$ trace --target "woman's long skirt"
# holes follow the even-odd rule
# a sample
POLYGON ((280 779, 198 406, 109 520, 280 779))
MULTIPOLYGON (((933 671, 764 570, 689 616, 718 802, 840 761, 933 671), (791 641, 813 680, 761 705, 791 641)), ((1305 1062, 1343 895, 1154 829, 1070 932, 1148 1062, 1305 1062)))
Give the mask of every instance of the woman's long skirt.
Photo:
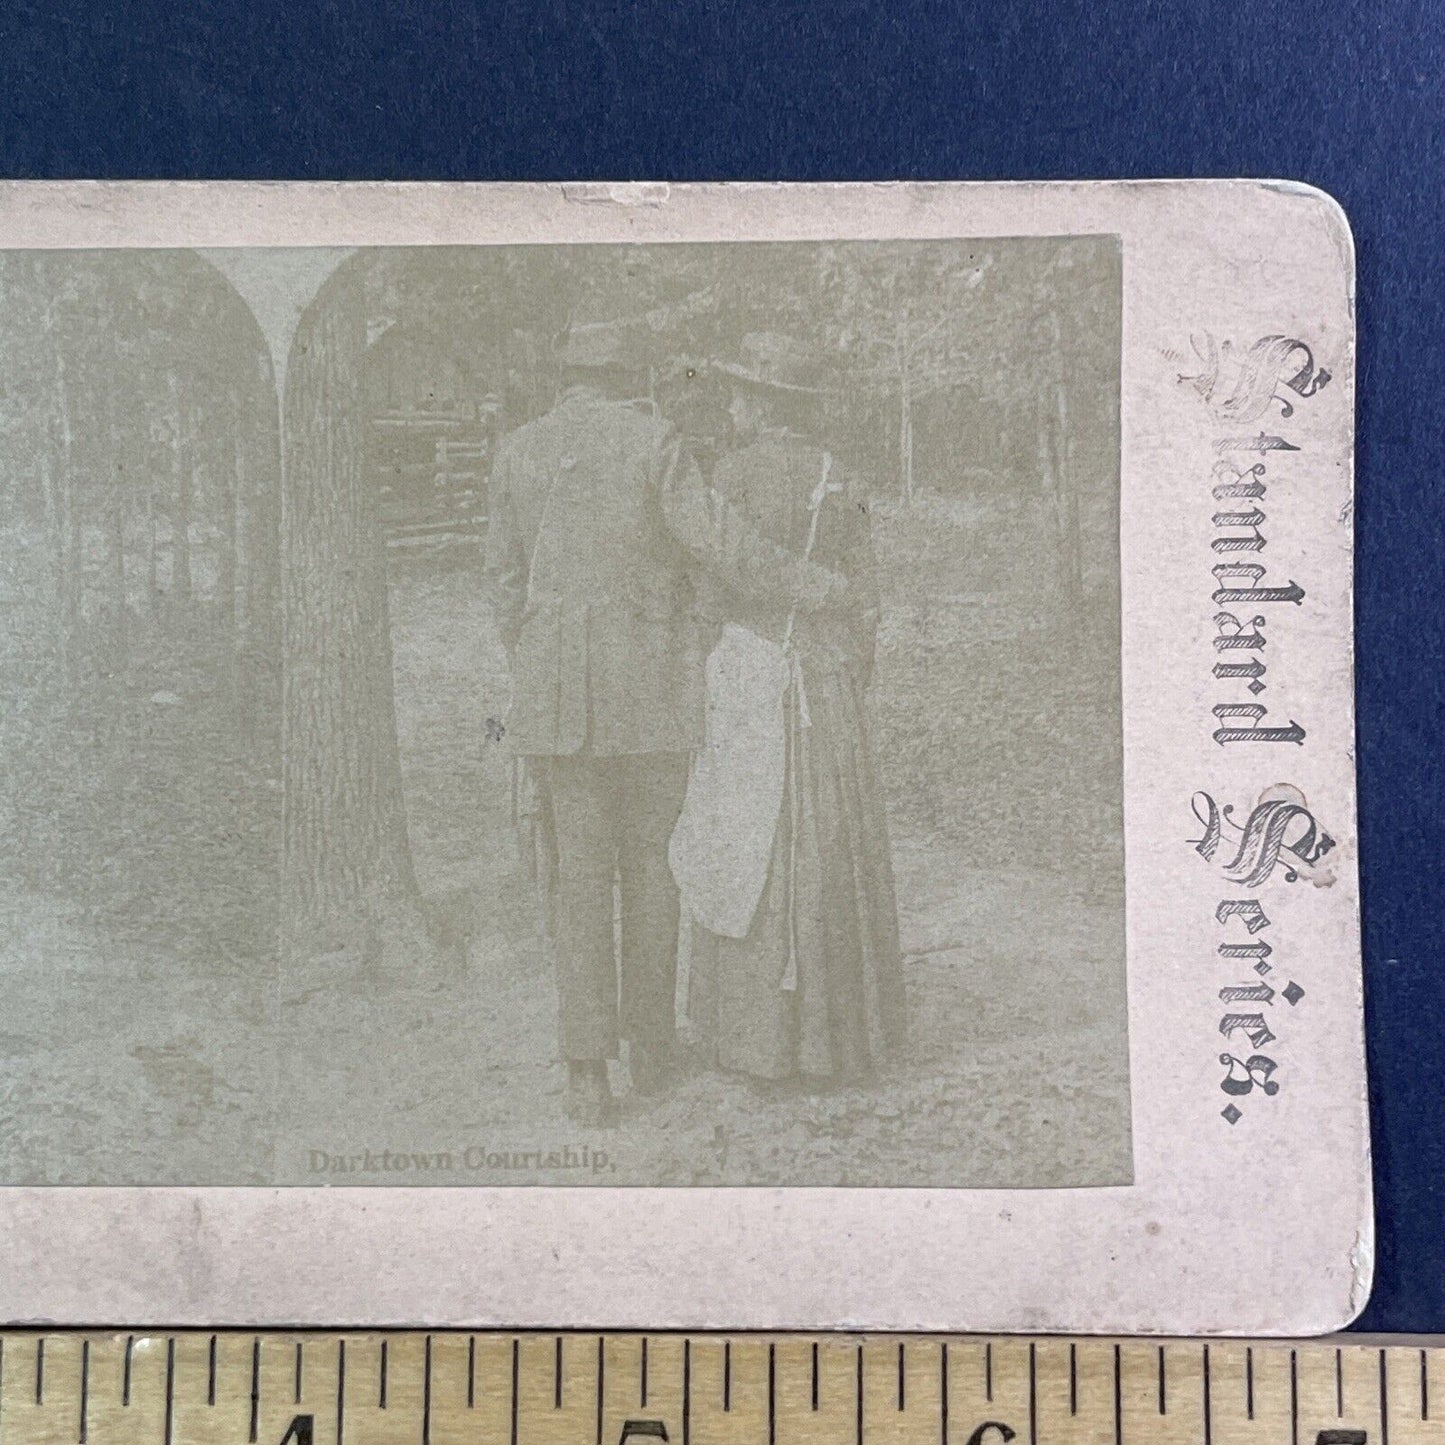
POLYGON ((886 820, 868 743, 860 682, 848 666, 811 667, 803 662, 803 687, 791 686, 784 711, 788 721, 788 773, 782 810, 774 840, 769 880, 748 935, 743 940, 708 936, 694 944, 693 968, 707 973, 706 986, 719 1066, 769 1080, 800 1076, 838 1080, 865 1076, 903 1040, 904 1002, 895 892, 886 820))

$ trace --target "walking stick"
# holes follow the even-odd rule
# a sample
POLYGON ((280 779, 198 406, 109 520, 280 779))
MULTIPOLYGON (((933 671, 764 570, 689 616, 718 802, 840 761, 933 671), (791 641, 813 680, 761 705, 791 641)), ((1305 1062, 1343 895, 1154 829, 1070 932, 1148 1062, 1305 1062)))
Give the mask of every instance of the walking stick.
MULTIPOLYGON (((796 991, 798 980, 797 952, 796 876, 798 831, 801 818, 801 800, 798 781, 801 747, 801 729, 810 726, 801 666, 791 645, 798 611, 796 603, 790 611, 783 641, 784 655, 789 665, 789 681, 793 694, 788 733, 787 780, 789 815, 788 905, 788 959, 781 985, 783 991, 796 991)), ((830 485, 832 456, 824 451, 820 477, 811 495, 809 527, 803 553, 804 563, 809 562, 816 542, 821 511, 829 492, 841 489, 830 485)))
MULTIPOLYGON (((803 555, 804 562, 809 562, 815 546, 822 507, 829 493, 841 490, 841 486, 829 484, 832 465, 831 454, 824 451, 821 474, 810 498, 810 520, 803 555)), ((798 609, 796 603, 789 613, 783 643, 786 652, 790 647, 796 621, 798 609)))

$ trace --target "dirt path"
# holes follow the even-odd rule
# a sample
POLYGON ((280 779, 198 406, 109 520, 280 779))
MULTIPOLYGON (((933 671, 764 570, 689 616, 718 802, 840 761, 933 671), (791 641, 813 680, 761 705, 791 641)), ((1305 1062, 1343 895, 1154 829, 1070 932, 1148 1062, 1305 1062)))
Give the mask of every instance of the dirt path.
POLYGON ((443 942, 437 965, 402 979, 365 979, 338 968, 325 989, 293 1002, 272 972, 120 945, 43 896, 14 890, 0 898, 0 972, 6 1004, 0 1031, 0 1176, 5 1182, 441 1184, 899 1184, 996 1187, 1123 1183, 1129 1176, 1127 1057, 1122 1031, 1122 914, 1041 870, 975 867, 943 836, 894 836, 912 1039, 908 1059, 868 1086, 817 1095, 762 1094, 741 1080, 698 1071, 658 1101, 624 1096, 622 1124, 588 1138, 563 1118, 550 957, 539 935, 510 825, 511 759, 486 728, 507 709, 505 668, 474 572, 433 570, 400 579, 393 592, 398 717, 415 862, 431 920, 443 942))
MULTIPOLYGON (((907 1062, 868 1087, 817 1095, 760 1095, 748 1083, 711 1072, 695 1074, 660 1101, 625 1097, 622 1125, 590 1139, 577 1134, 560 1113, 564 1071, 555 1061, 555 1000, 548 952, 537 935, 508 820, 510 761, 486 736, 486 719, 506 713, 505 669, 475 577, 461 571, 427 577, 394 593, 399 715, 413 843, 423 887, 450 934, 469 934, 466 962, 431 995, 389 992, 383 1012, 356 996, 315 1004, 302 1032, 328 1030, 360 1058, 384 1045, 398 1063, 386 1074, 338 1067, 308 1081, 308 1128, 277 1155, 280 1175, 301 1182, 316 1157, 451 1159, 452 1169, 427 1168, 435 1182, 579 1182, 579 1172, 598 1183, 899 1183, 988 1186, 1120 1182, 1128 1176, 1127 1060, 1118 1023, 1122 1001, 1122 922, 1117 908, 1088 903, 1061 881, 1033 871, 970 868, 941 837, 895 839, 913 1045, 907 1062), (607 1160, 596 1172, 577 1163, 585 1151, 607 1160)), ((365 1170, 373 1182, 414 1183, 417 1170, 411 1164, 365 1170)))

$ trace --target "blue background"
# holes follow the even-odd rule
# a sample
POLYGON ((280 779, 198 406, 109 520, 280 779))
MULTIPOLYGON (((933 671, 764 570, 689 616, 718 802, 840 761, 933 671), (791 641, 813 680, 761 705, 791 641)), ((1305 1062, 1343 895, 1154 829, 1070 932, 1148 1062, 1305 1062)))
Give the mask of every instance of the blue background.
MULTIPOLYGON (((945 5, 934 0, 654 0, 576 5, 549 0, 378 0, 350 3, 184 0, 182 4, 10 3, 0 15, 0 174, 12 177, 805 179, 1267 176, 1314 182, 1344 203, 1358 240, 1360 318, 1358 554, 1359 738, 1368 1016, 1378 1215, 1377 1285, 1362 1328, 1445 1331, 1445 981, 1437 959, 1445 833, 1441 738, 1445 635, 1440 566, 1445 535, 1445 407, 1441 406, 1442 240, 1445 236, 1445 9, 1430 0, 1111 4, 1106 0, 945 5)), ((1302 1188, 1324 1194, 1332 1185, 1325 1171, 1302 1188)))

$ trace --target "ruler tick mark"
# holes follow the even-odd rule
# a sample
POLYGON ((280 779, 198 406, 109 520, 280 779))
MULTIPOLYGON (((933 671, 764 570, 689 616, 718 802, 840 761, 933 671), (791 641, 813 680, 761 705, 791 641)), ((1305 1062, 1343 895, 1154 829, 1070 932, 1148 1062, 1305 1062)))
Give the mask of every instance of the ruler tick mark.
POLYGON ((1071 1343, 1069 1353, 1069 1405, 1071 1417, 1076 1415, 1078 1402, 1077 1385, 1077 1352, 1075 1343, 1071 1343))
POLYGON ((768 1349, 768 1372, 767 1395, 768 1427, 768 1445, 776 1445, 776 1384, 775 1361, 775 1346, 770 1342, 768 1349))
POLYGON ((1337 1418, 1343 1418, 1344 1412, 1344 1391, 1342 1357, 1342 1351, 1339 1347, 1335 1351, 1335 1373, 1337 1418))
POLYGON ((1202 1359, 1203 1413, 1204 1445, 1211 1445, 1212 1435, 1212 1408, 1210 1374, 1210 1349, 1207 1344, 1203 1346, 1202 1359))
POLYGON ((645 1407, 648 1402, 648 1342, 646 1336, 641 1339, 640 1356, 640 1406, 645 1407))
POLYGON ((685 1339, 683 1343, 683 1426, 682 1437, 683 1445, 690 1445, 691 1415, 691 1339, 685 1339))
POLYGON ((993 1365, 992 1346, 991 1342, 985 1344, 985 1390, 986 1400, 991 1403, 993 1399, 993 1365))
POLYGON ((512 1342, 510 1389, 510 1429, 509 1438, 512 1445, 517 1445, 518 1436, 519 1392, 519 1351, 520 1341, 515 1337, 512 1342))
POLYGON ((337 1382, 337 1412, 336 1445, 343 1445, 345 1410, 345 1376, 346 1354, 345 1340, 341 1338, 338 1342, 337 1382))
POLYGON ((905 1349, 904 1342, 899 1342, 897 1350, 897 1410, 902 1411, 906 1409, 905 1398, 906 1382, 905 1349))
POLYGON ((1419 1351, 1420 1373, 1421 1421, 1429 1421, 1429 1399, 1428 1382, 1427 1353, 1425 1349, 1419 1351))
POLYGON ((44 1393, 44 1363, 45 1341, 44 1335, 37 1338, 36 1357, 35 1390, 35 1402, 37 1406, 43 1405, 44 1393))
POLYGON ((725 1412, 730 1411, 731 1405, 731 1344, 728 1340, 724 1345, 723 1378, 723 1408, 725 1412))
POLYGON ((82 1341, 81 1358, 80 1398, 78 1439, 79 1445, 86 1445, 88 1434, 88 1410, 90 1342, 86 1338, 82 1341))
POLYGON ((1290 1356, 1290 1399, 1291 1421, 1291 1439, 1292 1445, 1298 1445, 1299 1439, 1299 1412, 1298 1367, 1297 1352, 1291 1349, 1290 1356))
POLYGON ((1247 1419, 1254 1420, 1254 1376, 1252 1348, 1246 1347, 1246 1401, 1247 1419))
POLYGON ((299 1339, 295 1345, 294 1368, 294 1381, 293 1402, 297 1404, 301 1402, 303 1391, 303 1343, 299 1339))
POLYGON ((424 1350, 422 1430, 422 1445, 430 1445, 431 1427, 432 1359, 432 1338, 430 1334, 425 1337, 424 1350))
POLYGON ((1167 1413, 1166 1386, 1166 1361, 1164 1349, 1162 1345, 1158 1347, 1157 1358, 1158 1388, 1158 1413, 1162 1416, 1167 1413))
POLYGON ((1382 1347, 1379 1351, 1379 1382, 1380 1404, 1381 1445, 1388 1445, 1389 1437, 1387 1362, 1386 1350, 1382 1347))
MULTIPOLYGON (((597 1339, 597 1388, 596 1411, 596 1445, 602 1445, 605 1393, 605 1339, 600 1334, 597 1339)), ((516 1445, 515 1436, 511 1445, 516 1445)))
POLYGON ((467 1406, 470 1409, 475 1407, 475 1363, 476 1343, 475 1336, 469 1336, 468 1345, 467 1384, 467 1406))
POLYGON ((811 1409, 816 1412, 819 1407, 819 1347, 816 1341, 811 1345, 811 1409))
POLYGON ((1029 1343, 1029 1381, 1028 1404, 1029 1434, 1030 1445, 1038 1445, 1037 1418, 1037 1386, 1036 1347, 1034 1342, 1029 1343))
MULTIPOLYGON (((1122 1419, 1121 1350, 1116 1343, 1113 1349, 1113 1400, 1115 1445, 1122 1445, 1123 1432, 1122 1419)), ((1206 1426, 1206 1445, 1208 1445, 1208 1435, 1206 1426)))
POLYGON ((210 1337, 208 1352, 208 1377, 207 1400, 208 1406, 215 1406, 216 1396, 217 1336, 213 1333, 210 1337))
POLYGON ((563 1337, 559 1334, 555 1337, 554 1350, 554 1409, 560 1409, 562 1405, 563 1353, 563 1337))
POLYGON ((260 1381, 260 1338, 253 1336, 249 1432, 248 1439, 254 1445, 258 1437, 258 1428, 260 1381))
POLYGON ((129 1406, 131 1397, 132 1360, 133 1356, 134 1335, 127 1335, 123 1358, 122 1397, 122 1406, 129 1406))
POLYGON ((948 1434, 948 1344, 944 1342, 941 1348, 940 1361, 941 1445, 949 1445, 948 1434))
POLYGON ((856 1347, 855 1380, 855 1427, 856 1445, 863 1445, 864 1425, 864 1367, 863 1348, 861 1344, 856 1347))
POLYGON ((167 1341, 163 1440, 165 1445, 172 1445, 173 1437, 174 1411, 175 1339, 171 1337, 167 1341))
POLYGON ((379 1387, 378 1398, 379 1408, 387 1409, 388 1365, 388 1343, 384 1338, 380 1344, 379 1375, 379 1387))

